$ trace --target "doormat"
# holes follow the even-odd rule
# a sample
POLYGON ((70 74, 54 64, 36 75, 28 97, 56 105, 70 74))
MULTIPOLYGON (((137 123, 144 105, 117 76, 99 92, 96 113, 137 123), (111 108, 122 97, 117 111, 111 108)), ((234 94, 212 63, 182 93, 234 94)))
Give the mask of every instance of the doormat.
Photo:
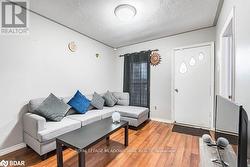
POLYGON ((188 126, 177 125, 175 124, 172 129, 172 133, 173 132, 181 133, 194 136, 198 136, 200 137, 204 134, 210 134, 208 130, 203 129, 199 128, 187 127, 188 126))

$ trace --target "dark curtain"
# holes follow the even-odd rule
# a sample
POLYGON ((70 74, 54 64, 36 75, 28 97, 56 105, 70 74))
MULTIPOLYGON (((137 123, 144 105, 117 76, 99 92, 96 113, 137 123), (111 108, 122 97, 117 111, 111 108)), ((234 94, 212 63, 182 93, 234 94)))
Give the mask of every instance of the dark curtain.
POLYGON ((151 51, 145 51, 147 52, 132 53, 134 54, 125 55, 124 60, 124 76, 123 91, 125 92, 129 92, 130 94, 130 105, 135 106, 149 107, 150 105, 150 62, 149 62, 151 51))

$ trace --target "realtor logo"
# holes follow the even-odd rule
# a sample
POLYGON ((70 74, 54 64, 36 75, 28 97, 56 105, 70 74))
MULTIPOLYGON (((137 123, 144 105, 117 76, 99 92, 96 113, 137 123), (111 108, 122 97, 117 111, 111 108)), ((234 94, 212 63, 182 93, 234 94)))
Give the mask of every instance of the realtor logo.
POLYGON ((5 167, 9 166, 8 165, 8 161, 3 160, 1 161, 0 162, 0 166, 5 167))
POLYGON ((27 20, 27 2, 23 1, 16 2, 2 1, 1 4, 1 26, 1 34, 8 34, 12 35, 27 34, 28 30, 27 25, 28 18, 27 20))
POLYGON ((15 166, 25 166, 25 161, 16 160, 12 160, 6 161, 8 160, 4 160, 0 161, 0 167, 15 166))
POLYGON ((23 8, 21 7, 25 7, 26 9, 27 3, 25 2, 17 2, 13 3, 9 2, 2 2, 2 27, 8 28, 19 27, 26 27, 27 25, 27 11, 23 8))

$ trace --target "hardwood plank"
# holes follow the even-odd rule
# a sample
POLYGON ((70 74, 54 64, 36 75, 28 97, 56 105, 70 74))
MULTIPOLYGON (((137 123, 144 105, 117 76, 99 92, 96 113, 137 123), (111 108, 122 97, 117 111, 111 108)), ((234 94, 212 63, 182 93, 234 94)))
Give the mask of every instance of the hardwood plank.
MULTIPOLYGON (((199 167, 199 149, 198 138, 199 137, 172 132, 172 125, 170 124, 162 123, 154 121, 149 121, 142 129, 134 130, 129 129, 129 146, 127 147, 123 146, 124 138, 124 132, 123 128, 110 136, 110 146, 106 145, 105 141, 100 142, 91 148, 92 153, 90 151, 86 153, 86 167, 102 167, 106 166, 111 167, 183 167, 199 167)), ((0 160, 4 159, 7 160, 23 160, 26 162, 26 166, 43 167, 56 167, 57 165, 55 151, 49 153, 49 158, 43 161, 40 158, 32 149, 24 148, 0 157, 0 160)), ((64 166, 69 167, 78 166, 78 159, 77 154, 74 150, 68 149, 63 150, 64 162, 64 166)))
MULTIPOLYGON (((171 130, 166 124, 162 124, 162 127, 157 130, 158 136, 157 134, 157 139, 150 148, 153 151, 145 153, 138 158, 138 166, 156 166, 156 163, 158 162, 158 158, 159 160, 161 154, 165 154, 166 153, 162 151, 166 150, 163 147, 165 143, 165 140, 168 139, 168 135, 171 130)), ((168 151, 167 149, 166 151, 168 151)))
POLYGON ((185 147, 183 155, 182 164, 183 167, 188 166, 189 166, 191 161, 190 157, 192 148, 192 136, 188 135, 186 138, 185 147))
POLYGON ((152 122, 145 127, 145 129, 140 130, 136 132, 135 133, 136 137, 135 135, 131 140, 131 137, 129 137, 129 147, 127 147, 125 151, 129 151, 127 152, 123 152, 114 160, 116 161, 112 161, 111 166, 127 166, 128 162, 130 161, 134 161, 133 156, 133 151, 136 151, 139 147, 139 146, 143 144, 143 142, 147 139, 145 138, 149 138, 159 124, 160 123, 154 122, 152 122), (134 147, 131 147, 132 146, 134 147))

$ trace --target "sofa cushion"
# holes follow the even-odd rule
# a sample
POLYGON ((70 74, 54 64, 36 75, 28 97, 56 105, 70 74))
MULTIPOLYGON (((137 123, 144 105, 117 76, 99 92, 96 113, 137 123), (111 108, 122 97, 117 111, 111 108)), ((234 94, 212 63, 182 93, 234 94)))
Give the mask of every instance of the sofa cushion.
POLYGON ((35 98, 37 99, 33 99, 29 101, 28 106, 28 111, 32 113, 36 110, 34 109, 37 109, 40 104, 41 106, 42 102, 47 98, 35 98))
POLYGON ((117 106, 112 106, 114 107, 104 107, 103 110, 100 111, 102 119, 104 119, 110 117, 111 117, 113 112, 117 111, 117 106))
POLYGON ((105 100, 102 98, 103 97, 98 94, 99 93, 94 92, 93 97, 91 101, 91 105, 100 110, 102 110, 104 105, 105 100))
POLYGON ((45 123, 45 129, 41 131, 38 132, 38 139, 40 142, 44 142, 55 138, 61 135, 66 133, 77 129, 81 127, 81 122, 79 121, 70 119, 66 117, 65 117, 59 122, 53 122, 49 121, 45 123))
MULTIPOLYGON (((28 111, 32 113, 46 98, 35 98, 37 99, 33 99, 29 101, 28 106, 28 111)), ((62 99, 64 103, 68 103, 72 97, 73 96, 68 96, 70 97, 66 97, 62 98, 62 99)), ((86 98, 90 100, 92 100, 92 98, 93 94, 88 94, 90 95, 86 95, 86 98)), ((89 109, 93 109, 93 106, 90 106, 89 109)))
POLYGON ((112 94, 118 99, 117 104, 118 105, 129 106, 129 93, 125 92, 113 92, 112 94))
POLYGON ((71 107, 55 96, 55 95, 51 93, 35 110, 34 113, 35 113, 44 117, 49 120, 54 121, 61 121, 71 107))
POLYGON ((90 106, 90 100, 88 100, 84 95, 83 96, 79 90, 78 90, 68 103, 73 109, 74 107, 74 110, 80 113, 84 113, 83 114, 88 111, 88 107, 90 106))
POLYGON ((81 122, 82 126, 84 126, 91 123, 96 121, 101 120, 101 110, 91 110, 89 111, 84 114, 80 114, 68 115, 67 118, 79 121, 81 122))
POLYGON ((118 100, 111 92, 107 91, 103 96, 103 97, 105 101, 105 105, 109 106, 110 107, 114 106, 117 102, 118 100))
POLYGON ((121 115, 122 116, 124 117, 139 118, 143 116, 149 112, 149 109, 144 107, 130 106, 121 106, 117 105, 116 108, 116 109, 121 115))

